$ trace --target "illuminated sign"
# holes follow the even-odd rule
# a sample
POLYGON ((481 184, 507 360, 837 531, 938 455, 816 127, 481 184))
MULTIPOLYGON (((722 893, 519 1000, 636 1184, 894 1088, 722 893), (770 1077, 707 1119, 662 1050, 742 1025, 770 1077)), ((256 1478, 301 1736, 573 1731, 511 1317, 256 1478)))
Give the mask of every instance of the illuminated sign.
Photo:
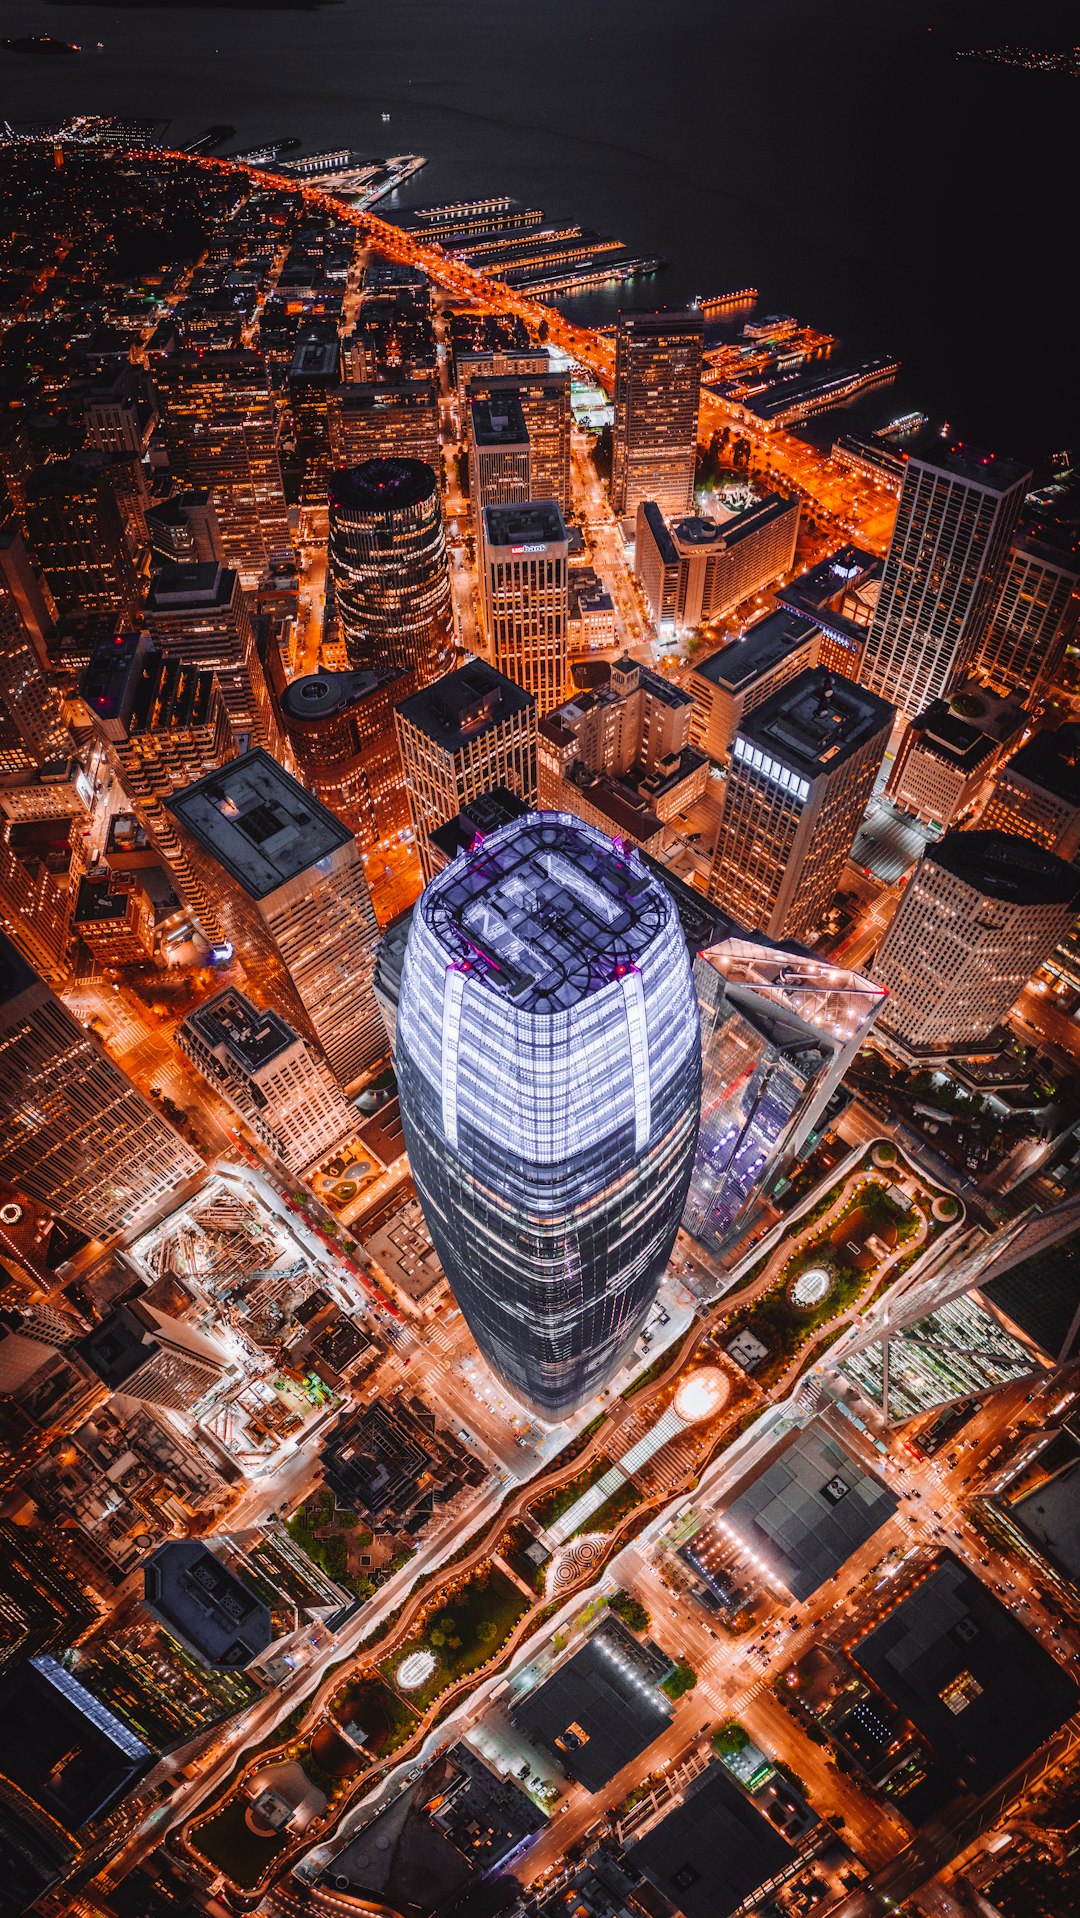
POLYGON ((545 542, 534 542, 511 546, 512 555, 518 555, 545 552, 545 542))

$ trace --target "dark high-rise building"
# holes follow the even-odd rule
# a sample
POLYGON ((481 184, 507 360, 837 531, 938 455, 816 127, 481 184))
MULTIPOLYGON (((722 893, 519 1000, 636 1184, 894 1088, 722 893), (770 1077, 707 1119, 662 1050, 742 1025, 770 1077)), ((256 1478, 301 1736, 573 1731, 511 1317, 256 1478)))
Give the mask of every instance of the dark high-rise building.
POLYGON ((0 773, 15 773, 39 769, 51 760, 70 758, 74 751, 74 741, 61 716, 58 698, 47 681, 17 601, 0 572, 0 773))
POLYGON ((442 862, 432 850, 431 835, 454 818, 476 798, 499 787, 517 795, 531 809, 537 801, 537 723, 535 702, 526 691, 484 662, 469 657, 461 667, 402 703, 396 711, 400 758, 424 876, 429 880, 442 862))
POLYGON ((944 443, 939 450, 909 457, 889 550, 859 674, 860 682, 913 717, 966 674, 983 638, 1001 573, 1007 566, 1011 538, 1031 475, 1020 464, 944 443))
POLYGON ((1017 692, 1029 699, 1039 699, 1055 682, 1080 619, 1080 551, 1053 544, 1038 531, 1022 529, 1012 545, 987 624, 972 659, 972 672, 1001 693, 1017 692))
POLYGON ((491 399, 472 399, 469 408, 469 487, 474 513, 479 514, 485 506, 521 504, 532 497, 529 432, 517 393, 510 392, 491 399))
POLYGON ((304 784, 351 829, 365 849, 408 826, 409 814, 394 716, 395 706, 415 684, 415 675, 390 666, 379 671, 318 672, 291 681, 280 695, 281 720, 304 784))
POLYGON ((128 463, 102 452, 85 452, 48 464, 30 477, 26 492, 27 541, 33 559, 60 613, 67 611, 123 616, 133 608, 137 597, 136 567, 129 541, 120 470, 128 463))
POLYGON ((889 995, 879 1023, 881 1031, 915 1053, 968 1048, 988 1038, 1073 921, 1080 892, 1080 870, 1023 837, 993 830, 954 831, 927 846, 878 953, 872 973, 889 995))
POLYGON ((329 338, 304 337, 298 342, 287 376, 287 396, 296 436, 296 452, 303 465, 300 506, 311 527, 325 531, 328 481, 331 462, 328 432, 328 401, 340 380, 340 347, 335 328, 329 338))
POLYGON ((227 564, 217 516, 208 491, 187 491, 174 494, 169 499, 149 508, 147 512, 147 527, 153 555, 161 562, 188 565, 199 563, 227 564))
POLYGON ((774 938, 803 939, 818 928, 833 899, 888 743, 895 709, 851 681, 818 666, 782 686, 743 719, 733 739, 722 818, 708 896, 743 923, 774 938))
POLYGON ((95 1375, 113 1391, 177 1411, 187 1411, 230 1374, 227 1355, 195 1327, 163 1313, 138 1298, 114 1309, 95 1329, 78 1342, 80 1355, 95 1375))
POLYGON ((327 426, 331 469, 345 470, 375 459, 394 458, 419 460, 438 471, 440 462, 439 425, 436 389, 431 379, 426 376, 389 383, 359 382, 339 387, 327 396, 327 426))
POLYGON ((129 1228, 203 1168, 201 1157, 143 1096, 5 938, 0 935, 0 1178, 102 1240, 129 1228))
POLYGON ((616 335, 614 409, 612 503, 618 517, 633 517, 642 501, 654 500, 663 514, 679 518, 692 506, 697 440, 704 325, 700 312, 629 313, 621 315, 616 335))
POLYGON ((238 573, 212 562, 163 566, 152 578, 142 615, 145 627, 161 651, 170 657, 215 672, 228 713, 237 751, 259 744, 276 753, 280 745, 277 722, 238 573))
POLYGON ((445 663, 451 642, 451 597, 449 569, 436 474, 429 465, 413 459, 373 459, 356 468, 333 472, 330 484, 329 564, 341 634, 352 667, 376 672, 391 666, 416 672, 422 684, 438 676, 445 663))
POLYGON ((545 371, 509 376, 472 377, 468 383, 467 400, 482 399, 497 403, 512 394, 521 406, 529 441, 531 498, 556 500, 565 519, 571 511, 571 404, 569 371, 549 369, 545 371))
POLYGON ((698 1016, 684 935, 671 897, 634 851, 622 854, 600 832, 565 814, 532 814, 505 827, 453 862, 427 886, 413 915, 402 980, 394 1054, 411 1169, 435 1248, 482 1353, 516 1398, 547 1420, 567 1418, 613 1377, 640 1333, 671 1249, 687 1191, 698 1128, 700 1061, 698 1016))
POLYGON ((256 587, 272 555, 289 548, 291 541, 279 453, 278 404, 271 390, 265 359, 255 351, 183 352, 156 364, 154 378, 162 410, 162 434, 174 473, 185 485, 208 491, 216 511, 226 555, 246 588, 256 587))

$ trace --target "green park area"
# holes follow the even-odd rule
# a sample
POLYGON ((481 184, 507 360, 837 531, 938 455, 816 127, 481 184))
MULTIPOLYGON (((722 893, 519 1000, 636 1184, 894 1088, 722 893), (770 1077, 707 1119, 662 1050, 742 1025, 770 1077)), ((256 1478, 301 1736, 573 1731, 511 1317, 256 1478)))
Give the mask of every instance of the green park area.
POLYGON ((417 1723, 416 1714, 395 1689, 371 1672, 349 1680, 334 1698, 331 1710, 338 1722, 348 1729, 350 1737, 378 1758, 388 1755, 404 1742, 417 1723))
POLYGON ((370 1596, 375 1586, 358 1565, 358 1555, 372 1543, 372 1533, 362 1527, 356 1514, 345 1510, 338 1510, 332 1492, 322 1486, 306 1500, 293 1516, 286 1521, 286 1529, 296 1545, 329 1577, 364 1596, 370 1596))
POLYGON ((565 1483, 538 1498, 530 1508, 531 1516, 544 1528, 549 1527, 568 1510, 584 1492, 588 1490, 612 1469, 612 1459, 605 1454, 601 1454, 565 1483))
POLYGON ((286 1843, 286 1834, 260 1834, 251 1830, 246 1821, 248 1798, 236 1795, 230 1797, 216 1814, 194 1830, 191 1836, 192 1847, 217 1869, 223 1871, 240 1888, 251 1889, 286 1843))
POLYGON ((423 1653, 430 1671, 407 1689, 408 1703, 421 1713, 447 1688, 486 1665, 502 1646, 529 1606, 520 1589, 498 1569, 482 1568, 460 1579, 447 1582, 425 1609, 423 1619, 406 1643, 398 1647, 379 1669, 386 1679, 400 1688, 402 1671, 424 1668, 407 1666, 407 1661, 423 1653))

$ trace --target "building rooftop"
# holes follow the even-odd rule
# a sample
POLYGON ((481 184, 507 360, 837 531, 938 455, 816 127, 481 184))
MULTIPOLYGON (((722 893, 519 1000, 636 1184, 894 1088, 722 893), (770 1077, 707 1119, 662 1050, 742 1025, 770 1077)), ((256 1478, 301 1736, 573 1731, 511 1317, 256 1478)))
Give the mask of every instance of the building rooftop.
POLYGON ((437 478, 430 464, 416 459, 385 458, 369 460, 356 467, 336 470, 329 477, 329 498, 331 507, 345 514, 379 516, 403 511, 431 500, 437 493, 437 478))
POLYGON ((819 1589, 898 1509, 898 1498, 817 1424, 798 1432, 724 1510, 724 1522, 748 1549, 760 1555, 796 1599, 803 1600, 819 1589))
POLYGON ((232 599, 236 575, 213 561, 167 564, 161 567, 152 575, 144 609, 148 615, 196 606, 229 604, 232 599))
POLYGON ((299 341, 288 370, 288 377, 291 382, 316 381, 326 385, 336 382, 339 376, 340 350, 338 340, 308 339, 299 341))
POLYGON ((484 661, 470 656, 466 663, 401 703, 396 709, 407 723, 426 735, 448 754, 456 754, 494 728, 533 707, 534 697, 484 661))
POLYGON ((478 447, 523 446, 528 444, 529 434, 520 400, 515 392, 505 391, 494 397, 474 397, 470 403, 471 429, 474 442, 478 447))
POLYGON ((993 829, 947 832, 939 842, 928 844, 924 857, 987 897, 1018 904, 1067 904, 1080 896, 1080 870, 1025 838, 993 829))
POLYGON ((40 982, 38 976, 22 957, 13 944, 0 931, 0 1004, 7 1003, 40 982))
POLYGON ((390 409, 407 409, 420 406, 435 406, 435 391, 430 377, 425 374, 391 382, 351 382, 334 390, 333 399, 335 407, 345 412, 377 412, 390 409))
POLYGON ((671 334, 704 335, 704 316, 697 308, 637 312, 620 311, 618 318, 618 330, 632 337, 646 338, 671 334))
POLYGON ((261 747, 238 757, 178 793, 167 802, 172 814, 254 900, 266 897, 354 840, 347 827, 300 785, 261 747))
POLYGON ((483 510, 485 545, 490 548, 510 548, 512 553, 526 552, 533 548, 566 541, 567 533, 558 503, 554 500, 533 500, 523 504, 486 506, 483 510))
POLYGON ((336 718, 361 702, 370 694, 400 675, 395 668, 378 671, 366 669, 335 671, 320 668, 316 673, 304 675, 289 682, 280 696, 280 708, 287 719, 310 725, 336 718))
POLYGON ((980 486, 991 492, 1005 493, 1020 483, 1030 482, 1033 474, 1024 464, 960 442, 950 443, 941 442, 924 450, 910 454, 907 469, 909 482, 916 468, 929 468, 980 486))
POLYGON ((645 1751, 671 1722, 671 1709, 664 1695, 646 1679, 602 1632, 595 1633, 584 1646, 539 1687, 521 1698, 512 1708, 513 1721, 552 1752, 567 1774, 591 1793, 601 1790, 622 1768, 645 1751))
POLYGON ((104 873, 97 877, 86 875, 80 880, 71 917, 72 925, 102 924, 126 920, 130 896, 127 892, 114 892, 110 886, 108 874, 104 873))
POLYGON ((297 1042, 297 1033, 274 1012, 256 1006, 235 988, 229 987, 199 1007, 183 1023, 182 1031, 194 1034, 213 1050, 223 1049, 245 1074, 256 1073, 297 1042))
POLYGON ((690 1787, 681 1804, 629 1849, 628 1859, 684 1918, 728 1918, 751 1894, 794 1861, 795 1850, 761 1813, 719 1763, 713 1762, 690 1787))
POLYGON ((111 1808, 149 1768, 155 1755, 114 1712, 50 1655, 41 1654, 11 1671, 0 1688, 0 1772, 70 1833, 76 1831, 111 1808))
POLYGON ((740 740, 776 759, 796 773, 811 780, 829 772, 893 724, 894 706, 845 677, 820 666, 802 673, 767 697, 741 724, 736 741, 736 758, 740 740))
POLYGON ((704 659, 693 664, 692 673, 733 692, 739 692, 772 670, 793 652, 801 648, 809 649, 816 629, 804 620, 787 611, 777 611, 756 622, 741 639, 726 644, 704 659))
POLYGON ((160 1621, 207 1664, 216 1668, 241 1669, 266 1650, 273 1638, 273 1626, 270 1608, 220 1561, 207 1546, 197 1539, 177 1539, 165 1542, 143 1563, 144 1595, 147 1606, 160 1621))
POLYGON ((987 735, 978 723, 967 720, 955 712, 947 698, 935 700, 911 722, 912 731, 917 734, 919 747, 965 775, 975 771, 995 750, 997 743, 992 735, 987 735))
POLYGON ((996 1785, 1048 1738, 1077 1707, 1076 1683, 978 1578, 948 1557, 901 1599, 878 1626, 858 1641, 851 1654, 857 1664, 928 1740, 942 1764, 951 1769, 957 1785, 981 1794, 996 1785))
POLYGON ((1032 1542, 1036 1550, 1061 1573, 1065 1579, 1080 1590, 1080 1458, 1075 1458, 1028 1493, 1009 1504, 1007 1508, 1010 1517, 1032 1542))
POLYGON ((539 1015, 563 1011, 605 988, 633 966, 660 933, 674 911, 670 898, 633 852, 620 851, 599 830, 565 813, 534 813, 492 835, 475 852, 464 855, 428 884, 418 906, 450 963, 477 970, 486 987, 524 1011, 539 1015))
POLYGON ((1014 774, 1071 806, 1080 809, 1080 723, 1073 722, 1039 732, 1009 760, 1004 772, 1006 778, 1014 774))
POLYGON ((447 863, 460 852, 468 851, 476 841, 525 816, 530 809, 519 796, 503 786, 499 786, 470 800, 464 808, 450 820, 429 834, 430 844, 437 849, 447 863))

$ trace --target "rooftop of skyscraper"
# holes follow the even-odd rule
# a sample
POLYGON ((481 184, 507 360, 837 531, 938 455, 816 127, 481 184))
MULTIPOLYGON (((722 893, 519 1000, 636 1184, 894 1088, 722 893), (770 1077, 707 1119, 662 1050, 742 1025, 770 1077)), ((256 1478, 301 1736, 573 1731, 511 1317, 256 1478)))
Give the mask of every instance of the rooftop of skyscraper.
POLYGON ((1005 493, 1021 482, 1031 480, 1031 471, 1024 464, 961 442, 943 442, 910 455, 908 470, 909 477, 917 466, 934 468, 952 476, 994 492, 1005 493))
POLYGON ((146 1560, 143 1569, 146 1603, 153 1613, 207 1664, 224 1669, 241 1669, 269 1647, 274 1632, 270 1608, 199 1539, 168 1539, 146 1560))
POLYGON ((235 988, 229 987, 196 1009, 184 1022, 181 1032, 190 1032, 211 1048, 222 1048, 231 1055, 244 1072, 256 1072, 294 1044, 297 1036, 290 1026, 270 1010, 256 1006, 235 988))
POLYGON ((331 719, 348 710, 380 687, 401 676, 394 667, 379 671, 366 669, 334 671, 321 668, 316 672, 290 681, 280 696, 281 709, 286 718, 296 721, 314 723, 331 719))
POLYGON ((37 982, 37 975, 24 960, 14 945, 0 931, 0 1005, 17 997, 37 982))
POLYGON ((1023 837, 994 829, 950 832, 935 844, 928 845, 924 857, 985 896, 1020 905, 1066 904, 1080 896, 1080 869, 1023 837))
POLYGON ((435 473, 427 463, 416 459, 398 458, 369 459, 358 466, 333 472, 329 480, 329 503, 343 512, 376 516, 417 506, 432 498, 438 488, 435 473))
POLYGON ((512 553, 527 552, 531 547, 566 541, 567 535, 560 508, 555 500, 533 500, 522 504, 485 506, 483 515, 485 544, 490 548, 510 548, 512 553))
POLYGON ((468 658, 466 663, 403 702, 397 709, 408 723, 424 733, 448 753, 454 753, 483 734, 534 705, 533 696, 480 658, 468 658))
POLYGON ((262 899, 353 840, 347 827, 297 782, 263 749, 254 749, 206 775, 168 800, 169 810, 253 899, 262 899))
POLYGON ((893 721, 894 708, 886 701, 843 676, 819 666, 802 673, 767 698, 741 723, 738 738, 768 754, 775 754, 787 767, 812 779, 837 767, 893 721))
POLYGON ((1071 805, 1080 807, 1080 723, 1072 722, 1039 732, 1011 758, 1005 770, 1017 775, 1071 805))
POLYGON ((214 561, 165 564, 152 575, 146 599, 146 611, 151 614, 191 606, 228 604, 232 597, 235 574, 214 561))
POLYGON ((496 398, 475 398, 470 402, 471 428, 475 445, 484 447, 521 446, 528 443, 528 430, 519 398, 512 392, 503 392, 496 398))
POLYGON ((693 672, 714 684, 737 690, 770 671, 795 649, 808 645, 816 629, 804 619, 785 611, 775 611, 756 622, 742 638, 726 644, 704 659, 694 663, 693 672))
POLYGON ((536 813, 500 830, 436 877, 421 896, 420 908, 444 950, 463 971, 475 970, 487 987, 523 1010, 542 1015, 564 1011, 631 971, 674 911, 671 899, 634 852, 622 852, 598 830, 566 813, 536 813))

